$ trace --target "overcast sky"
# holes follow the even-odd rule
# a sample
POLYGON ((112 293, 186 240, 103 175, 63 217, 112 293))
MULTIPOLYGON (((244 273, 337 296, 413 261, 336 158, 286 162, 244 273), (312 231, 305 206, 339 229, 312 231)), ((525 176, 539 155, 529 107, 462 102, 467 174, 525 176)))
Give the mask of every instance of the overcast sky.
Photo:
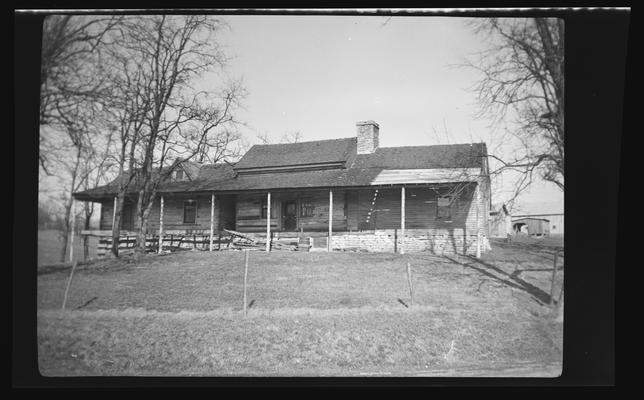
MULTIPOLYGON (((261 143, 256 135, 265 135, 277 142, 285 133, 300 132, 304 141, 352 137, 356 135, 356 121, 375 120, 380 126, 380 147, 485 142, 490 152, 508 158, 497 146, 501 145, 498 131, 491 130, 489 120, 474 118, 478 108, 471 88, 479 76, 471 69, 457 66, 468 57, 485 48, 486 43, 466 25, 466 19, 451 17, 316 16, 247 16, 223 16, 231 28, 220 32, 218 41, 231 58, 226 71, 231 78, 242 78, 248 94, 243 103, 246 108, 237 114, 238 119, 247 124, 241 130, 248 144, 261 143)), ((563 193, 551 183, 537 183, 520 198, 520 203, 563 203, 563 193)), ((512 180, 506 177, 493 180, 493 203, 506 200, 512 180)), ((219 87, 221 75, 210 73, 197 85, 201 91, 219 87)), ((41 189, 50 189, 61 185, 54 179, 41 181, 41 189)))
MULTIPOLYGON (((356 121, 375 120, 380 126, 380 143, 381 147, 455 143, 486 142, 491 151, 497 144, 488 120, 474 118, 478 107, 471 89, 478 76, 473 70, 457 66, 467 57, 484 48, 485 44, 466 24, 464 18, 438 17, 327 16, 225 16, 231 29, 221 34, 220 41, 233 58, 229 65, 229 74, 242 78, 249 94, 244 102, 246 108, 238 117, 249 126, 242 131, 251 144, 258 143, 257 134, 266 134, 275 141, 286 133, 299 131, 306 141, 356 136, 356 121)), ((523 201, 562 201, 563 195, 552 183, 535 186, 523 201)))

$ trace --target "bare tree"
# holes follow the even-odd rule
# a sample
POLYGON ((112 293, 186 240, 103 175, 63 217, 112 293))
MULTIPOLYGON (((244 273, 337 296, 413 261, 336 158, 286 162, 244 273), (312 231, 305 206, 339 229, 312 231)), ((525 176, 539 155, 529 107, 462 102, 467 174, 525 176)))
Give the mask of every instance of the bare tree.
POLYGON ((255 135, 261 144, 273 144, 292 143, 296 143, 301 142, 303 138, 303 134, 299 131, 293 131, 284 133, 277 141, 270 139, 268 132, 264 131, 263 133, 255 135))
MULTIPOLYGON (((53 15, 46 18, 43 24, 43 35, 41 56, 40 97, 40 126, 64 124, 65 114, 72 112, 81 103, 95 100, 101 96, 103 85, 100 57, 100 48, 106 33, 113 29, 120 22, 120 17, 114 16, 102 18, 61 15, 53 15)), ((49 144, 47 135, 41 133, 40 138, 41 149, 39 159, 42 169, 49 174, 48 157, 52 153, 46 150, 49 144)))
POLYGON ((480 116, 491 116, 496 124, 507 124, 502 142, 512 142, 516 144, 511 150, 511 158, 492 151, 489 156, 494 165, 489 174, 493 175, 512 170, 518 178, 514 184, 513 200, 538 177, 555 184, 563 191, 564 187, 564 20, 551 18, 511 19, 490 18, 476 20, 470 23, 476 33, 485 35, 490 44, 490 48, 477 54, 476 59, 466 61, 466 66, 479 71, 482 76, 474 88, 480 107, 480 116))
POLYGON ((260 144, 272 144, 273 142, 270 138, 268 133, 269 132, 265 131, 262 133, 256 134, 257 139, 259 140, 260 144))
POLYGON ((104 100, 106 115, 111 131, 115 131, 114 149, 106 155, 112 158, 117 170, 115 183, 116 198, 112 231, 112 241, 111 254, 115 257, 119 256, 118 249, 122 218, 126 195, 135 177, 136 157, 137 150, 146 129, 146 116, 150 109, 149 82, 144 73, 144 60, 131 56, 129 49, 130 38, 126 29, 119 29, 117 33, 111 35, 108 50, 109 56, 107 60, 111 86, 104 100))
MULTIPOLYGON (((177 160, 217 160, 235 155, 233 144, 239 137, 234 128, 236 122, 232 115, 244 93, 239 83, 228 84, 219 93, 210 95, 204 90, 198 91, 193 88, 196 78, 218 66, 224 67, 226 58, 218 48, 213 36, 223 26, 222 22, 211 17, 210 16, 150 16, 124 19, 117 34, 113 35, 111 42, 115 55, 119 87, 125 87, 127 93, 117 90, 115 108, 120 131, 119 168, 119 199, 123 197, 133 181, 137 189, 137 253, 145 252, 145 240, 149 215, 160 183, 167 179, 178 164, 177 160)), ((112 236, 118 238, 118 220, 112 236)), ((121 211, 123 202, 119 201, 121 211)))
POLYGON ((293 132, 288 132, 281 136, 280 143, 297 143, 301 141, 302 141, 303 137, 302 133, 299 131, 291 131, 293 132))
MULTIPOLYGON (((59 144, 55 154, 48 162, 55 168, 55 173, 63 183, 64 216, 62 233, 63 241, 61 252, 61 262, 64 262, 66 252, 69 246, 68 239, 70 230, 77 228, 71 225, 71 215, 74 211, 73 206, 73 193, 88 185, 88 180, 93 175, 97 176, 96 180, 100 181, 104 170, 105 159, 97 156, 94 140, 101 137, 100 133, 100 126, 94 125, 94 109, 85 103, 78 103, 74 109, 71 108, 57 117, 56 130, 59 135, 54 142, 59 144)), ((112 140, 107 135, 106 140, 112 140)))
MULTIPOLYGON (((109 177, 109 172, 113 167, 113 162, 109 156, 109 152, 112 151, 113 132, 109 131, 107 135, 89 135, 90 143, 86 147, 88 150, 83 158, 81 172, 85 178, 80 186, 80 190, 86 190, 108 183, 109 177)), ((91 229, 91 220, 94 214, 95 208, 95 202, 84 202, 83 213, 83 229, 87 230, 91 229)), ((85 235, 83 239, 84 257, 87 260, 89 253, 89 236, 85 235)))
POLYGON ((73 202, 72 193, 85 186, 90 175, 96 172, 97 164, 103 162, 95 158, 94 137, 102 135, 98 126, 95 122, 100 106, 100 99, 104 96, 105 80, 102 71, 101 52, 106 34, 118 25, 120 17, 112 16, 103 18, 63 15, 53 15, 44 20, 41 58, 40 135, 39 159, 41 170, 45 175, 57 178, 60 183, 59 187, 64 188, 61 199, 64 203, 63 244, 60 261, 64 261, 68 245, 68 233, 76 227, 69 226, 73 202))

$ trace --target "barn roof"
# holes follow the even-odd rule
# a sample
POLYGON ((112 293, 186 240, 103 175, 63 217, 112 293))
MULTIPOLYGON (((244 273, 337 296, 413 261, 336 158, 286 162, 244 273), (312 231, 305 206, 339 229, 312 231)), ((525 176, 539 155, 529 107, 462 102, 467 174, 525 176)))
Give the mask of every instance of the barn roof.
POLYGON ((514 218, 512 219, 512 223, 523 221, 540 221, 549 222, 549 220, 545 218, 529 217, 522 217, 518 218, 514 218))
MULTIPOLYGON (((486 148, 484 143, 380 148, 373 153, 356 155, 356 138, 286 144, 254 146, 237 164, 220 163, 200 166, 196 177, 188 181, 162 183, 158 191, 164 193, 198 192, 215 191, 225 192, 275 189, 349 187, 410 183, 435 183, 472 181, 480 175, 486 148), (237 173, 246 168, 253 168, 300 165, 305 164, 344 162, 346 166, 328 169, 273 171, 258 173, 237 173), (269 158, 273 154, 280 164, 269 158)), ((116 186, 113 182, 107 185, 75 194, 76 199, 92 199, 113 196, 116 192, 116 186)), ((136 192, 136 185, 132 185, 129 192, 136 192)))

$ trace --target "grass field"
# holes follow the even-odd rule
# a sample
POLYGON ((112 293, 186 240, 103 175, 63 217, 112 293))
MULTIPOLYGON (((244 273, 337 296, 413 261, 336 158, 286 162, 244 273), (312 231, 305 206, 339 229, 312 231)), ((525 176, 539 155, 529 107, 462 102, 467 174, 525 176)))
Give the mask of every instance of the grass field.
MULTIPOLYGON (((241 252, 212 253, 192 251, 161 256, 149 255, 140 260, 103 261, 76 270, 65 312, 60 307, 69 271, 42 273, 38 279, 38 330, 40 371, 45 375, 286 375, 397 376, 436 375, 479 376, 520 375, 557 376, 561 369, 562 325, 553 321, 549 300, 552 259, 552 248, 525 243, 492 243, 494 249, 479 260, 461 256, 441 257, 424 254, 409 255, 362 253, 251 252, 248 279, 248 316, 242 314, 243 256, 241 252), (413 269, 414 302, 411 306, 406 270, 407 261, 413 269)), ((562 283, 563 271, 558 271, 556 296, 562 283)))

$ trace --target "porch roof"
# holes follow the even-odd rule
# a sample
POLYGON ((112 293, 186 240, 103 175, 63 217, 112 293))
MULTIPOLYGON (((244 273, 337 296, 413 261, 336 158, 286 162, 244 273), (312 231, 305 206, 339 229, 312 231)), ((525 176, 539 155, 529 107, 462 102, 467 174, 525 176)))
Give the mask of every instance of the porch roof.
MULTIPOLYGON (((387 185, 422 184, 453 183, 474 181, 479 178, 484 164, 482 155, 486 154, 485 143, 473 144, 380 148, 375 153, 357 155, 346 168, 342 168, 296 171, 250 173, 238 174, 234 171, 236 167, 226 163, 201 166, 199 173, 194 179, 187 181, 162 183, 157 191, 161 193, 232 192, 267 190, 347 187, 365 187, 387 185)), ((81 200, 93 200, 115 196, 117 187, 114 183, 73 194, 75 198, 81 200)), ((134 193, 138 190, 134 184, 128 193, 134 193)))

